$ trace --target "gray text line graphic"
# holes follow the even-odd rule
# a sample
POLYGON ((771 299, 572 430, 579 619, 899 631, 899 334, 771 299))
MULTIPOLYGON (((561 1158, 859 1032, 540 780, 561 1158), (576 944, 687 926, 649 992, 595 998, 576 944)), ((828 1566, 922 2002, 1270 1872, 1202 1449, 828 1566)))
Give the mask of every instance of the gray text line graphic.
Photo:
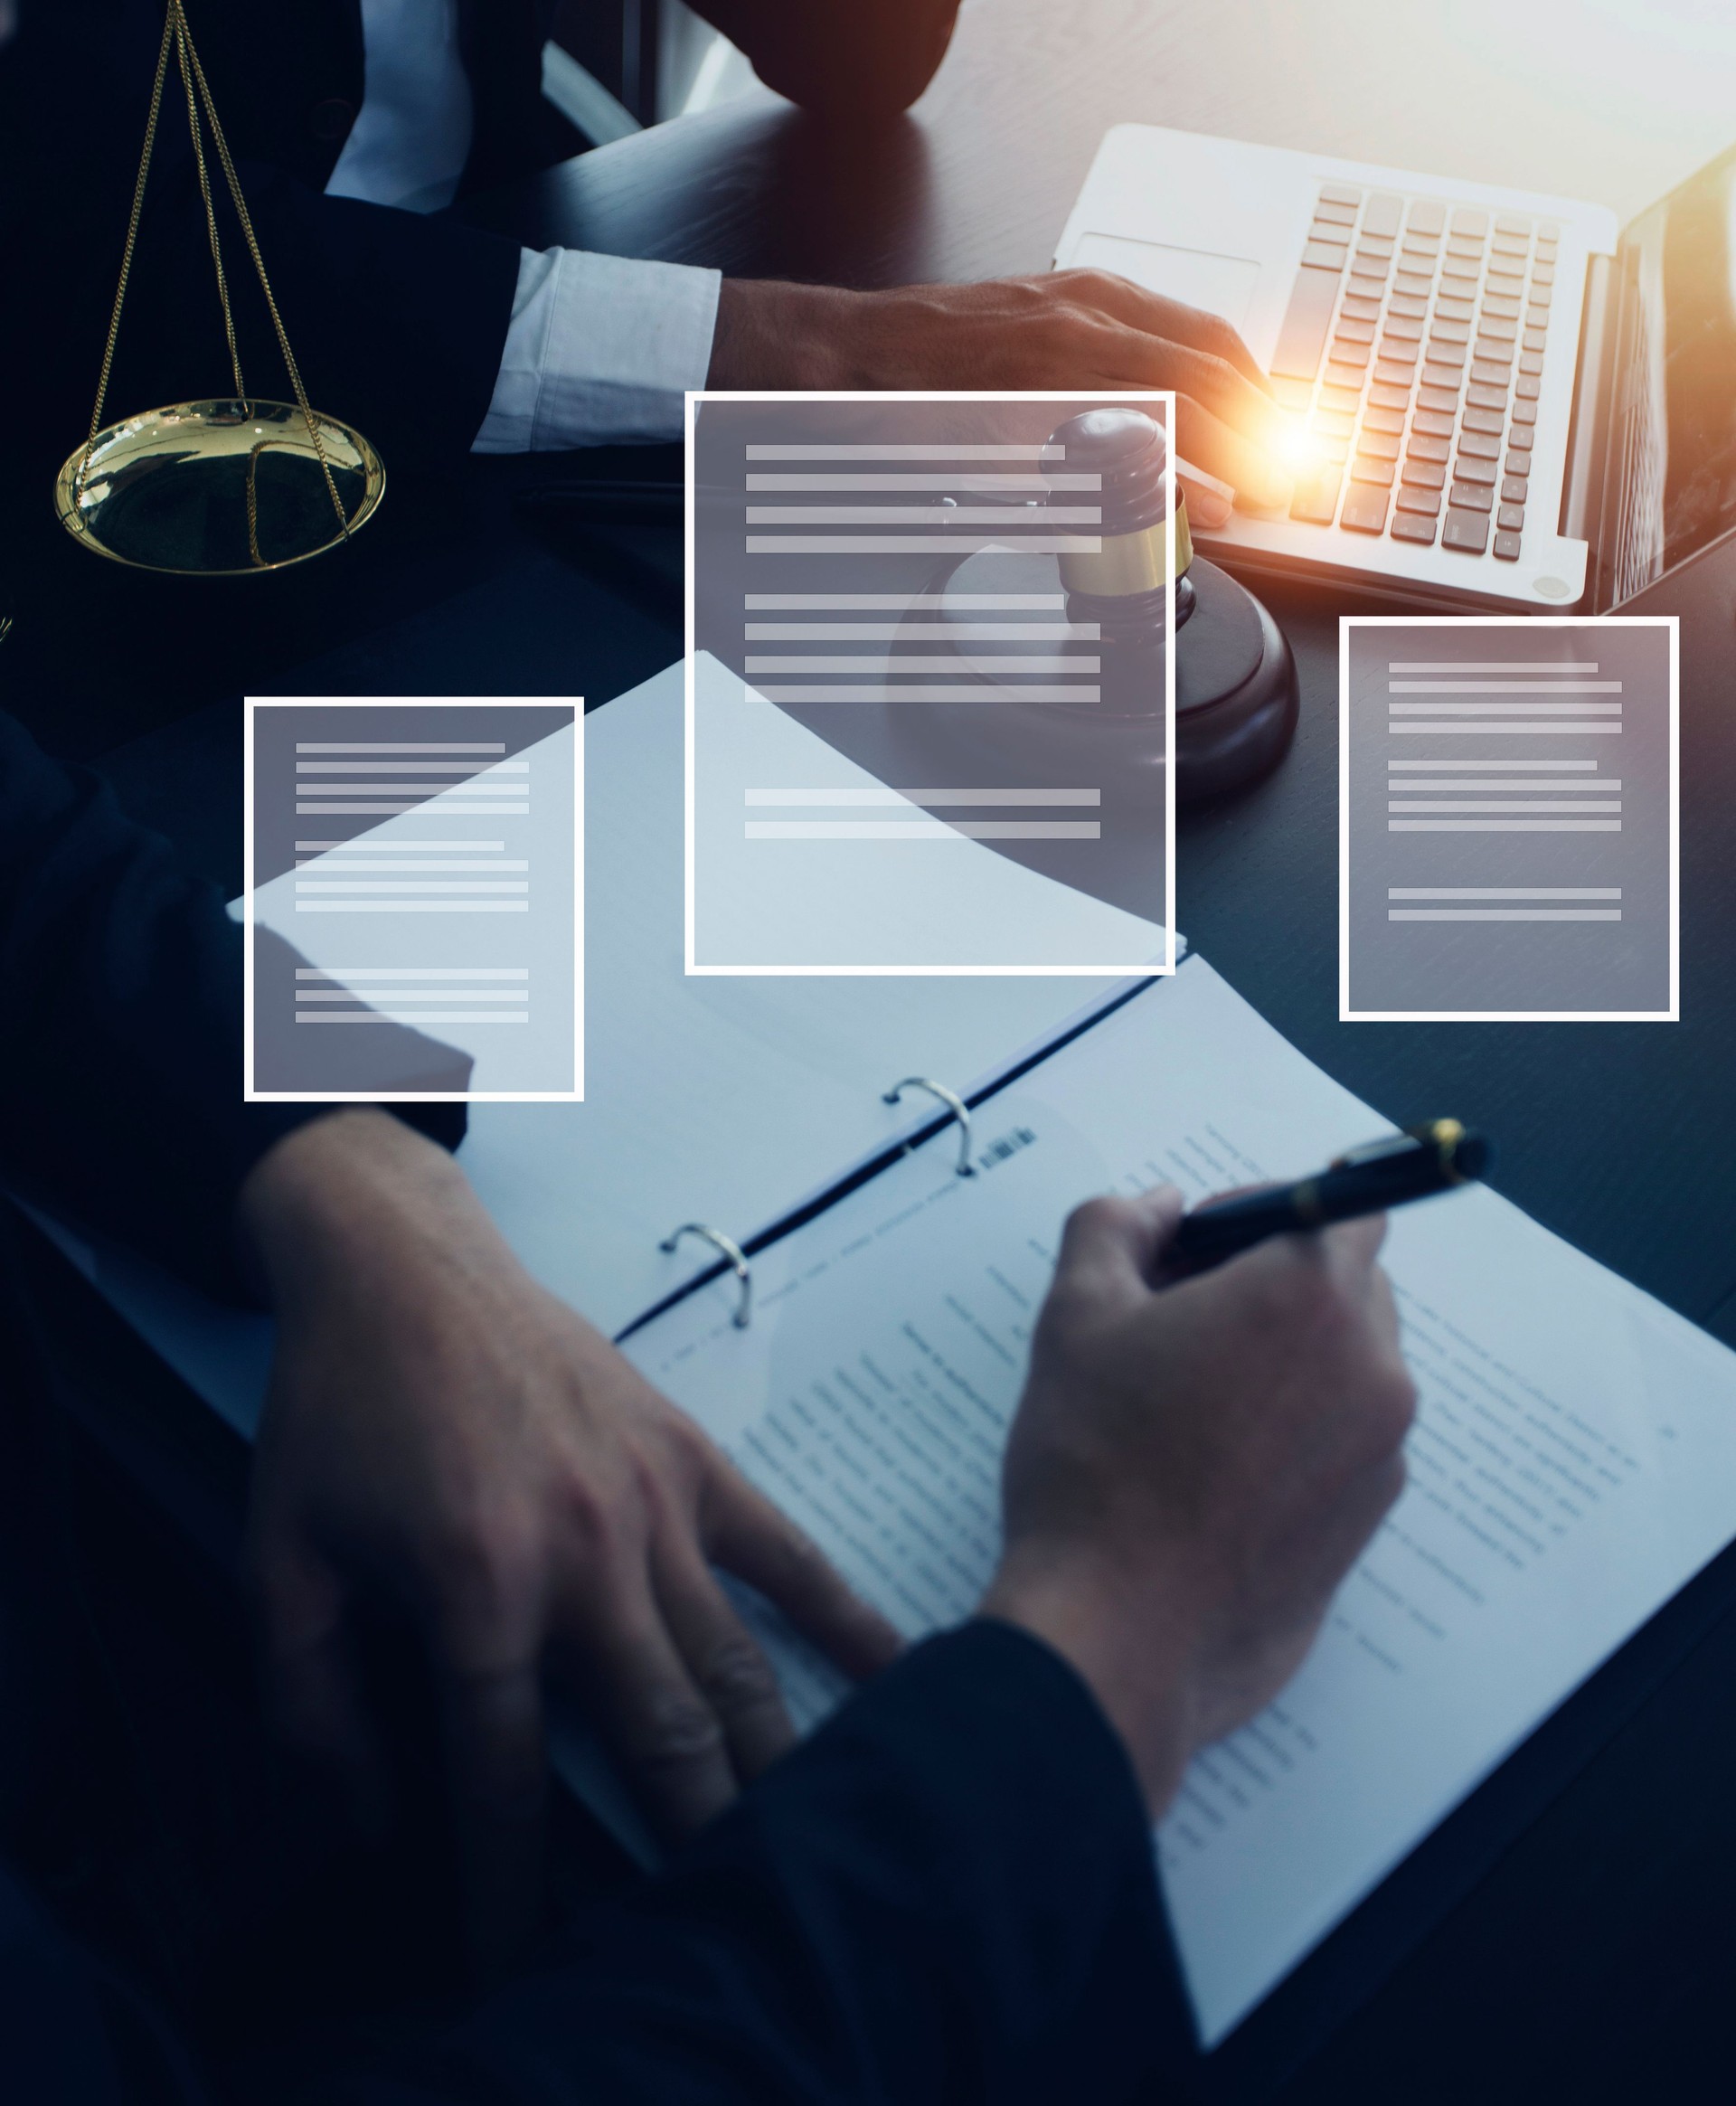
POLYGON ((363 912, 374 913, 441 912, 445 913, 528 913, 528 901, 487 901, 373 900, 298 900, 296 911, 305 913, 363 912))
POLYGON ((1618 819, 1548 819, 1523 820, 1481 819, 1388 819, 1389 833, 1415 832, 1621 832, 1623 823, 1618 819))
POLYGON ((436 761, 401 759, 373 760, 354 758, 344 760, 297 760, 297 776, 359 774, 363 773, 444 774, 475 779, 528 774, 528 762, 506 760, 478 764, 462 761, 436 761))
POLYGON ((1392 910, 1388 911, 1387 921, 1397 922, 1425 921, 1458 922, 1469 921, 1506 922, 1620 922, 1621 910, 1472 909, 1456 910, 1392 910))
POLYGON ((1043 493, 1055 490, 1078 493, 1100 492, 1101 476, 1094 473, 1028 473, 984 471, 973 474, 750 474, 744 478, 749 493, 896 494, 1043 493))
MULTIPOLYGON (((414 802, 348 802, 314 803, 297 802, 295 807, 297 817, 392 815, 422 809, 421 804, 414 802)), ((473 802, 467 806, 467 811, 491 816, 526 816, 530 810, 527 803, 473 802)))
POLYGON ((505 750, 504 741, 297 741, 295 748, 297 754, 451 754, 503 755, 505 750))
POLYGON ((1033 442, 999 444, 748 444, 743 450, 748 460, 854 460, 914 461, 1063 459, 1065 447, 1033 442))
POLYGON ((1521 661, 1391 661, 1388 666, 1389 674, 1441 674, 1467 675, 1476 674, 1547 674, 1554 675, 1595 675, 1600 670, 1598 662, 1579 661, 1553 663, 1535 659, 1521 661))
MULTIPOLYGON (((748 525, 917 525, 942 524, 934 505, 749 505, 745 508, 748 525)), ((963 525, 1000 526, 1017 524, 1002 506, 952 505, 946 510, 943 520, 963 525)), ((1047 505, 1039 516, 1049 524, 1093 527, 1101 524, 1101 507, 1094 505, 1047 505)))
MULTIPOLYGON (((989 549, 990 537, 963 534, 839 535, 816 534, 789 535, 746 535, 746 553, 852 554, 971 553, 989 549)), ((996 538, 1022 553, 1099 554, 1101 549, 1100 537, 1018 533, 1015 537, 1005 531, 996 538)))
POLYGON ((827 789, 792 788, 748 788, 743 794, 747 807, 894 807, 901 804, 1016 807, 1099 807, 1102 792, 1097 788, 1040 789, 917 788, 903 789, 883 786, 827 789))
POLYGON ((1616 900, 1621 897, 1621 887, 1418 887, 1389 886, 1386 892, 1389 900, 1616 900))
POLYGON ((1595 771, 1599 763, 1594 759, 1554 759, 1489 760, 1466 759, 1454 755, 1447 759, 1389 759, 1389 771, 1451 770, 1501 770, 1524 769, 1527 773, 1546 770, 1567 771, 1595 771))
POLYGON ((1460 680, 1421 681, 1395 680, 1389 683, 1390 694, 1621 694, 1621 681, 1460 680))
POLYGON ((506 844, 501 840, 413 839, 401 836, 389 842, 376 842, 364 839, 341 840, 297 839, 295 845, 297 852, 315 853, 328 850, 392 855, 408 853, 471 851, 497 854, 504 853, 506 844))
POLYGON ((815 594, 795 593, 748 593, 743 596, 745 611, 901 611, 907 609, 952 609, 967 612, 1004 613, 1063 610, 1066 595, 1060 593, 984 593, 951 595, 936 593, 833 593, 815 594))
POLYGON ((1622 809, 1619 799, 1601 800, 1505 798, 1502 799, 1458 799, 1389 801, 1388 813, 1533 813, 1549 812, 1577 813, 1618 813, 1622 809))
POLYGON ((1516 735, 1621 735, 1622 727, 1619 722, 1503 722, 1392 723, 1387 728, 1389 735, 1470 736, 1516 735))
POLYGON ((1102 831, 1099 821, 948 821, 926 820, 746 820, 746 838, 756 840, 870 840, 943 841, 949 838, 995 839, 1100 839, 1102 831))
POLYGON ((298 1004, 356 1002, 367 1003, 376 1006, 418 1001, 448 1001, 458 998, 467 1003, 519 1003, 526 999, 524 987, 481 990, 431 987, 424 988, 357 988, 352 989, 317 988, 297 989, 296 999, 298 1004))
POLYGON ((1504 703, 1448 703, 1424 704, 1389 703, 1389 716, 1515 717, 1520 716, 1621 716, 1621 704, 1600 704, 1532 702, 1520 704, 1504 703))
POLYGON ((1416 794, 1454 790, 1474 791, 1549 792, 1555 796, 1582 795, 1589 791, 1616 793, 1623 788, 1620 779, 1599 777, 1541 778, 1531 777, 1432 775, 1389 777, 1389 794, 1416 794))
POLYGON ((294 1021, 298 1025, 391 1025, 435 1023, 447 1024, 461 1023, 471 1026, 527 1025, 530 1020, 528 1012, 505 1012, 484 1014, 465 1010, 409 1010, 385 1014, 375 1012, 344 1012, 297 1013, 294 1021))
POLYGON ((335 966, 325 968, 299 968, 295 971, 297 981, 340 982, 349 983, 358 979, 377 980, 395 979, 497 980, 528 981, 530 975, 527 968, 392 967, 369 966, 335 966))
POLYGON ((945 639, 1002 641, 1100 641, 1100 624, 1060 622, 954 622, 937 619, 924 622, 843 623, 747 623, 744 627, 745 642, 888 642, 911 637, 918 642, 945 639))
POLYGON ((326 874, 366 874, 375 873, 447 874, 498 872, 524 872, 530 868, 527 860, 499 858, 477 858, 471 861, 454 861, 439 859, 397 860, 383 858, 350 863, 331 855, 297 861, 296 868, 326 874))
POLYGON ((1097 685, 1022 685, 998 693, 976 686, 962 676, 957 683, 916 684, 897 687, 882 685, 816 685, 760 681, 760 691, 772 699, 803 704, 876 702, 932 703, 945 702, 987 706, 1004 706, 1008 703, 1096 704, 1100 693, 1097 685))
MULTIPOLYGON (((749 654, 745 660, 745 672, 750 675, 770 673, 811 674, 863 673, 882 677, 958 673, 960 661, 952 655, 864 653, 850 655, 749 654)), ((1100 672, 1100 658, 1094 655, 1006 653, 990 660, 997 672, 1063 675, 1071 672, 1095 675, 1100 672)))

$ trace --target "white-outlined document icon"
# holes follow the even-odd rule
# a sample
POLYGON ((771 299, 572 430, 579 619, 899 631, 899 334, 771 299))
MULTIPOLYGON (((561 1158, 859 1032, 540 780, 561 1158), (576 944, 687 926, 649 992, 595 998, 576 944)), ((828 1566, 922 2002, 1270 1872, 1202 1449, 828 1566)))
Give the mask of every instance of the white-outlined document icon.
POLYGON ((246 772, 247 1097, 373 1101, 416 1098, 523 1100, 572 1100, 582 1096, 582 704, 576 701, 248 699, 246 772))
POLYGON ((1340 938, 1341 1017, 1346 1021, 1675 1021, 1677 1015, 1677 658, 1674 617, 1345 619, 1341 622, 1340 938))

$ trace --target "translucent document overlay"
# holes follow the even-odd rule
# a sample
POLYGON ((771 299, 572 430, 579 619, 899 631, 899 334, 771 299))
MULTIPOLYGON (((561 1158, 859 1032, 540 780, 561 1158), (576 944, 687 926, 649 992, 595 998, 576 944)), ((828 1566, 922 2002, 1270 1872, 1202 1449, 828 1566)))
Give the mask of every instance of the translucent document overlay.
MULTIPOLYGON (((687 970, 697 973, 1123 973, 1173 970, 1171 729, 1173 587, 1159 580, 1142 602, 1139 671, 1118 684, 1102 621, 1071 604, 1061 562, 1105 549, 1103 475, 1071 467, 1051 434, 1080 412, 1113 404, 1167 421, 1170 396, 690 396, 690 710, 687 970), (1141 766, 1127 766, 1129 706, 1135 711, 1141 766)), ((1166 551, 1171 526, 1157 521, 1155 548, 1166 551)))
POLYGON ((1555 620, 1535 617, 1521 620, 1345 619, 1341 625, 1341 1015, 1347 1020, 1675 1020, 1676 1014, 1677 682, 1675 619, 1609 617, 1555 620))
POLYGON ((573 1099, 582 1094, 581 704, 575 701, 249 701, 247 776, 247 1095, 250 1100, 573 1099))
MULTIPOLYGON (((1399 1211, 1384 1249, 1420 1406, 1407 1448, 1409 1485, 1339 1590, 1307 1660, 1254 1720, 1194 1760, 1156 1837, 1158 1861, 1188 1986, 1208 2045, 1229 2030, 1595 1667, 1736 1533, 1736 1355, 1480 1187, 1399 1211)), ((837 1563, 853 1583, 912 1637, 968 1615, 994 1571, 999 1552, 999 1464, 1066 1211, 1090 1194, 1175 1182, 1191 1200, 1239 1185, 1294 1176, 1382 1130, 1382 1120, 1283 1040, 1201 959, 1194 958, 977 1109, 978 1174, 958 1178, 947 1131, 756 1256, 753 1322, 736 1329, 732 1280, 707 1284, 632 1336, 625 1348, 837 1563)), ((775 1620, 767 1637, 798 1722, 810 1723, 843 1694, 842 1679, 775 1620)))

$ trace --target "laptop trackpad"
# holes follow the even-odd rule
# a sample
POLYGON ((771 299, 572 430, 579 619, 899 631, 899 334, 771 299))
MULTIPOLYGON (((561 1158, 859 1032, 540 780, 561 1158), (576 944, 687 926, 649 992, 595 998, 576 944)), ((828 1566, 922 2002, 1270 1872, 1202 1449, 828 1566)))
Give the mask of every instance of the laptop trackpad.
POLYGON ((1262 267, 1257 260, 1089 231, 1079 241, 1072 260, 1073 266, 1113 271, 1160 295, 1222 316, 1241 331, 1262 267))

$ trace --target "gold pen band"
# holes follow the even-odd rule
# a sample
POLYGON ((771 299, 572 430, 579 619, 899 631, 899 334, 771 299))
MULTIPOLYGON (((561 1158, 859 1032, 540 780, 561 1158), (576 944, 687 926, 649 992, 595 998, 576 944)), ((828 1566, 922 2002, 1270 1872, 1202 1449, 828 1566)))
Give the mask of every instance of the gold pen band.
POLYGON ((1097 554, 1061 554, 1058 560, 1061 583, 1067 590, 1096 597, 1115 598, 1160 589, 1173 577, 1178 578, 1187 571, 1193 556, 1184 495, 1176 493, 1172 570, 1165 567, 1169 539, 1164 521, 1128 534, 1102 537, 1097 554))

